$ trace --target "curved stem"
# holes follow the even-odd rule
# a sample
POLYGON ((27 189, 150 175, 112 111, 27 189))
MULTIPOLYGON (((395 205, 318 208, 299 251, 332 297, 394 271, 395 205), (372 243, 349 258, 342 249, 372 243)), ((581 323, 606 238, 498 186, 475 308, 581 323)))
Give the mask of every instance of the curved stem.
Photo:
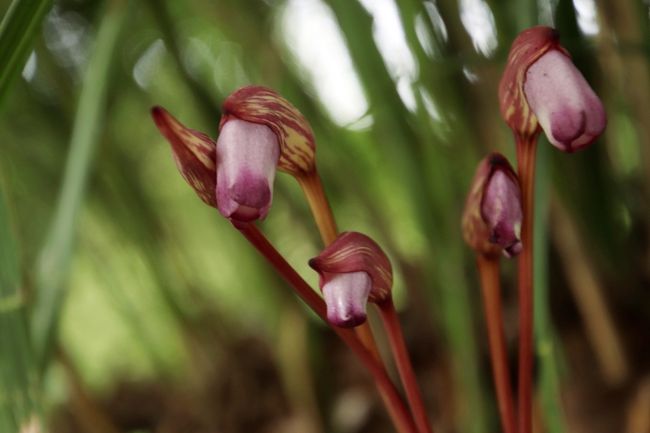
POLYGON ((517 433, 514 403, 510 380, 501 304, 501 293, 499 269, 499 258, 489 258, 479 253, 477 263, 480 276, 486 322, 487 326, 489 346, 494 384, 496 391, 500 417, 504 433, 517 433))
POLYGON ((322 184, 321 178, 316 170, 303 176, 295 177, 302 189, 309 204, 310 208, 324 244, 326 246, 332 243, 338 237, 338 231, 334 217, 322 184))
MULTIPOLYGON (((335 241, 338 236, 338 231, 335 219, 331 208, 323 187, 321 179, 316 169, 313 171, 302 176, 297 176, 296 178, 304 193, 324 244, 326 246, 335 241)), ((355 331, 363 343, 371 352, 375 356, 377 360, 381 362, 381 357, 369 324, 366 322, 356 327, 355 331)))
MULTIPOLYGON (((400 433, 417 433, 415 426, 399 394, 387 374, 384 367, 364 345, 353 331, 343 328, 331 327, 355 354, 372 375, 379 392, 393 422, 400 433)), ((253 224, 244 224, 237 227, 246 238, 265 258, 286 281, 293 287, 300 298, 327 324, 326 309, 323 301, 253 224)))
POLYGON ((523 212, 522 232, 521 236, 523 249, 519 256, 518 269, 519 315, 519 330, 520 334, 519 345, 518 392, 519 433, 532 433, 532 389, 533 349, 533 223, 534 201, 535 160, 537 141, 537 136, 530 137, 516 137, 516 145, 518 164, 518 173, 522 192, 523 212))
POLYGON ((419 433, 432 433, 432 428, 422 398, 415 374, 410 360, 397 314, 392 299, 391 298, 377 304, 384 327, 387 333, 390 345, 402 383, 418 429, 419 433))

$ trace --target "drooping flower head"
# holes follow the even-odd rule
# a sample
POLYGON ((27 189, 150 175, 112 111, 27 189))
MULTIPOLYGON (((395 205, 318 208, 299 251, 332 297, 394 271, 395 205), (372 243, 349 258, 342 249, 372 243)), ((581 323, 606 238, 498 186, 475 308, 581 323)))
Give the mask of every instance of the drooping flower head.
POLYGON ((393 279, 392 274, 392 267, 388 258, 379 245, 366 235, 356 232, 345 232, 340 234, 336 240, 322 251, 320 255, 310 260, 309 265, 320 274, 319 283, 325 300, 329 322, 337 326, 346 327, 354 327, 366 321, 366 305, 368 300, 375 303, 380 303, 390 299, 393 279))
POLYGON ((511 257, 520 253, 522 249, 520 235, 522 220, 521 192, 517 176, 506 158, 498 153, 492 153, 482 160, 477 169, 465 206, 462 224, 463 235, 465 240, 477 253, 496 258, 501 253, 507 257, 511 257))
POLYGON ((513 42, 499 87, 500 109, 505 121, 515 133, 523 137, 529 137, 538 134, 542 128, 551 143, 562 151, 573 152, 589 145, 602 133, 606 125, 606 115, 602 104, 582 75, 572 62, 569 54, 559 43, 559 34, 553 28, 538 26, 522 32, 513 42))
POLYGON ((249 222, 266 217, 272 202, 273 186, 276 168, 298 176, 312 172, 315 167, 313 134, 308 123, 296 108, 274 91, 260 86, 249 86, 240 89, 229 96, 224 103, 219 137, 216 143, 205 134, 185 127, 166 111, 158 106, 152 110, 152 115, 158 128, 171 144, 175 160, 182 175, 208 205, 215 207, 235 224, 249 222))

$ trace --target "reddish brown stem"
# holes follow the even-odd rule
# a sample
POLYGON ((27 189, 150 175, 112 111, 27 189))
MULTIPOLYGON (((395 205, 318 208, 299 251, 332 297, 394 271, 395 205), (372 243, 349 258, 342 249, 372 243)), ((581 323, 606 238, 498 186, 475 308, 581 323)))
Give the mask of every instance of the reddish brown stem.
MULTIPOLYGON (((330 205, 324 190, 321 178, 316 169, 313 171, 301 176, 297 176, 296 178, 304 193, 317 226, 324 245, 327 246, 336 240, 338 233, 336 222, 330 205)), ((382 362, 373 334, 367 322, 356 327, 355 331, 363 343, 371 352, 379 362, 382 362)))
POLYGON ((414 420, 420 433, 432 433, 432 428, 422 398, 415 374, 410 360, 397 314, 392 299, 388 299, 378 304, 381 318, 388 336, 389 342, 396 364, 399 375, 404 387, 414 420))
POLYGON ((499 412, 504 433, 516 433, 517 429, 514 402, 512 392, 512 386, 510 381, 501 302, 501 293, 499 269, 499 258, 492 258, 479 254, 477 258, 477 262, 481 283, 490 354, 494 384, 496 390, 499 412))
POLYGON ((325 247, 330 244, 338 237, 338 232, 335 220, 324 190, 321 179, 317 171, 315 170, 312 172, 296 178, 304 193, 308 202, 325 247))
MULTIPOLYGON (((402 399, 387 374, 383 366, 363 344, 354 332, 348 329, 331 327, 359 359, 372 375, 381 396, 395 426, 400 433, 418 433, 402 399)), ((286 281, 293 287, 300 298, 327 324, 326 309, 323 301, 253 224, 245 224, 237 227, 246 238, 265 258, 286 281)))
POLYGON ((535 161, 537 141, 537 135, 530 137, 517 137, 517 148, 518 172, 522 193, 522 203, 523 216, 521 237, 523 249, 519 256, 518 269, 519 317, 519 330, 520 334, 519 343, 518 394, 519 433, 532 433, 532 381, 533 359, 533 222, 534 200, 535 161))

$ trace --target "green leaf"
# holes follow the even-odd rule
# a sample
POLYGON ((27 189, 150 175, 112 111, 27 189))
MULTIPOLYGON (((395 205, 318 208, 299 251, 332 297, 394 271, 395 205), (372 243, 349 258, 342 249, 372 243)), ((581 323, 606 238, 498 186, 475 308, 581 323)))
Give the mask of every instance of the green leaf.
POLYGON ((549 154, 552 146, 543 139, 537 153, 537 168, 535 200, 534 248, 534 324, 536 341, 535 348, 540 367, 538 388, 543 414, 543 419, 548 433, 562 433, 566 431, 565 422, 560 393, 560 386, 559 363, 561 348, 556 340, 555 333, 551 320, 549 285, 549 266, 548 259, 549 249, 548 216, 550 204, 549 154))
POLYGON ((38 415, 34 367, 25 313, 24 302, 21 285, 17 246, 11 228, 7 206, 0 189, 0 432, 17 432, 23 427, 31 422, 38 422, 38 415))
POLYGON ((51 6, 51 0, 14 0, 0 24, 0 65, 3 65, 0 69, 0 107, 4 100, 14 80, 21 72, 32 48, 32 41, 40 28, 40 24, 45 14, 51 6))
POLYGON ((44 246, 40 254, 36 272, 36 286, 37 296, 33 317, 33 338, 40 367, 46 362, 56 333, 58 317, 66 295, 66 284, 73 251, 77 224, 89 178, 93 165, 93 157, 101 135, 106 109, 110 74, 121 30, 124 24, 127 9, 122 2, 112 2, 103 17, 86 71, 75 117, 63 182, 55 214, 44 246))

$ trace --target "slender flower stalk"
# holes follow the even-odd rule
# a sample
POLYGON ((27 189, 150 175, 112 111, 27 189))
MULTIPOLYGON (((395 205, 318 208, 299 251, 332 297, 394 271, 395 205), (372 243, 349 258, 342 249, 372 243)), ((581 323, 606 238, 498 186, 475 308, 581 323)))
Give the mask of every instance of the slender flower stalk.
MULTIPOLYGON (((388 376, 383 365, 366 347, 351 329, 332 326, 332 328, 360 360, 372 375, 379 392, 393 422, 400 433, 418 433, 413 421, 393 383, 388 376)), ((244 236, 287 282, 293 287, 300 298, 322 319, 327 323, 327 312, 324 302, 273 246, 257 228, 254 224, 250 223, 237 226, 244 236)))
POLYGON ((321 236, 324 245, 328 246, 338 237, 338 231, 334 216, 328 200, 324 190, 320 176, 316 169, 311 173, 296 177, 298 182, 301 187, 308 202, 313 216, 321 236))
POLYGON ((501 303, 501 292, 499 270, 499 258, 477 254, 477 265, 481 281, 484 310, 488 334, 489 349, 494 383, 496 391, 499 411, 503 433, 517 433, 517 428, 514 401, 512 391, 512 386, 510 381, 506 345, 503 324, 503 319, 501 303))
POLYGON ((319 272, 321 288, 325 294, 330 321, 339 326, 356 326, 366 319, 365 304, 367 300, 377 306, 388 338, 390 347, 419 433, 432 433, 431 427, 408 353, 401 328, 391 295, 393 280, 392 267, 390 261, 379 245, 366 235, 356 232, 344 232, 317 257, 309 261, 310 266, 319 272), (325 293, 331 286, 336 282, 337 294, 325 293), (344 284, 338 284, 341 277, 346 277, 344 284), (366 278, 370 283, 370 289, 365 288, 366 278))
POLYGON ((582 75, 572 63, 568 52, 560 45, 558 32, 550 27, 538 26, 523 31, 513 42, 499 87, 500 108, 502 116, 515 135, 519 176, 521 184, 523 204, 523 217, 522 232, 523 250, 519 260, 518 278, 520 319, 519 368, 519 433, 531 433, 532 427, 533 313, 533 216, 536 142, 542 129, 551 143, 560 150, 570 153, 587 147, 602 133, 606 125, 606 115, 602 104, 582 75))
POLYGON ((496 390, 499 412, 504 433, 517 433, 517 427, 515 415, 515 408, 510 381, 500 296, 499 260, 501 255, 511 257, 520 253, 522 249, 520 234, 522 219, 521 193, 518 179, 507 159, 498 153, 492 153, 482 160, 476 171, 464 209, 462 226, 464 240, 477 252, 477 266, 480 275, 494 385, 496 390))
POLYGON ((419 432, 422 433, 432 433, 432 429, 417 381, 417 379, 410 360, 398 316, 393 303, 392 298, 390 298, 377 304, 384 327, 386 331, 393 356, 395 360, 396 366, 401 380, 419 432))
POLYGON ((532 433, 532 402, 533 340, 533 297, 533 231, 535 166, 537 142, 537 136, 527 138, 517 137, 516 150, 517 148, 518 170, 522 195, 522 212, 523 216, 521 234, 523 249, 519 256, 518 271, 519 322, 519 334, 518 397, 519 433, 532 433))
MULTIPOLYGON (((296 179, 301 187, 306 198, 322 239, 323 243, 326 247, 336 240, 338 233, 337 225, 319 174, 315 166, 313 170, 307 173, 302 173, 295 176, 296 179)), ((381 361, 381 357, 372 331, 368 323, 365 322, 354 328, 357 334, 363 343, 373 354, 377 360, 381 361)))

